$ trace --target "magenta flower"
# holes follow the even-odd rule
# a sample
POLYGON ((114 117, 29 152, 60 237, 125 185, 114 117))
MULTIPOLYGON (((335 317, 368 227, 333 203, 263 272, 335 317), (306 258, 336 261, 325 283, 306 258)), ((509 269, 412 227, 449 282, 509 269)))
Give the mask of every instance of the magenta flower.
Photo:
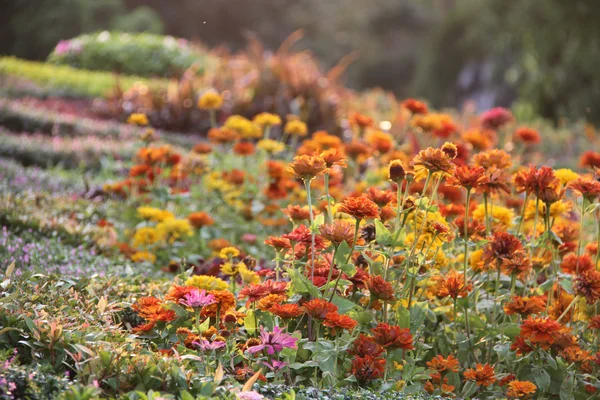
POLYGON ((296 348, 296 343, 298 339, 293 337, 290 335, 285 333, 276 325, 271 333, 265 331, 263 327, 260 328, 261 330, 260 338, 262 342, 261 344, 248 348, 248 353, 253 354, 266 349, 269 355, 282 351, 285 348, 296 348))
POLYGON ((275 371, 279 370, 287 365, 287 363, 283 361, 273 360, 272 359, 271 363, 265 362, 263 362, 264 365, 268 367, 271 371, 275 371))
POLYGON ((496 107, 489 110, 481 114, 481 122, 484 128, 489 129, 496 129, 500 128, 513 120, 513 116, 511 112, 504 108, 500 107, 496 107))
POLYGON ((215 303, 216 301, 215 297, 211 294, 207 295, 205 290, 199 291, 197 288, 186 295, 179 302, 183 305, 193 308, 199 308, 207 306, 215 303))
POLYGON ((203 351, 208 351, 217 350, 222 348, 225 347, 226 343, 222 341, 216 341, 212 342, 212 343, 205 339, 203 339, 199 342, 196 341, 192 344, 199 348, 203 351))

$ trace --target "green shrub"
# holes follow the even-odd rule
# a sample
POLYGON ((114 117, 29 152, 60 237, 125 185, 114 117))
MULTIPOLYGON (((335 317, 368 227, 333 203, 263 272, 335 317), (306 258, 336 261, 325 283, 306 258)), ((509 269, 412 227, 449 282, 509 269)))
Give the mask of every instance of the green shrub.
POLYGON ((186 40, 165 36, 144 33, 140 34, 134 34, 104 31, 99 33, 81 35, 72 39, 59 42, 55 49, 48 58, 49 62, 60 65, 67 65, 77 68, 102 71, 115 71, 127 74, 146 76, 177 76, 196 62, 201 69, 206 56, 191 48, 186 40))
MULTIPOLYGON (((61 66, 23 60, 13 57, 1 57, 0 62, 0 75, 7 79, 11 78, 27 80, 45 88, 54 90, 54 95, 93 97, 105 96, 115 89, 116 79, 114 73, 104 72, 79 70, 68 66, 61 66)), ((162 87, 167 85, 167 81, 155 79, 150 80, 135 76, 119 76, 119 84, 122 89, 126 89, 139 82, 152 87, 162 87)))

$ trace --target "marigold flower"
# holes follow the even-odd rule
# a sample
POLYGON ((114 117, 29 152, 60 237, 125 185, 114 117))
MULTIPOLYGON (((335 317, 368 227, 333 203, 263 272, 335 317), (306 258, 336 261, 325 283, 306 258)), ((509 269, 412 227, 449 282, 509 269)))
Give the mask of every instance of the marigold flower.
POLYGON ((487 387, 493 384, 497 379, 495 375, 494 367, 488 364, 477 364, 474 369, 467 369, 464 374, 466 380, 475 382, 477 386, 483 386, 487 387))
POLYGON ((375 341, 385 348, 393 349, 414 350, 413 342, 413 338, 409 328, 401 328, 398 326, 392 326, 386 323, 379 323, 376 327, 371 329, 375 339, 375 341))
POLYGON ((521 326, 521 336, 527 340, 534 344, 539 344, 545 348, 554 343, 556 335, 562 328, 561 324, 549 318, 538 318, 530 316, 529 318, 524 321, 521 326))
POLYGON ((190 222, 191 225, 196 228, 199 229, 205 226, 210 226, 214 224, 214 219, 206 213, 204 212, 195 212, 193 213, 192 213, 187 217, 190 222))
POLYGON ((537 386, 531 382, 527 381, 522 381, 514 380, 508 384, 508 388, 507 395, 510 398, 526 399, 531 397, 537 391, 537 386))
POLYGON ((367 355, 363 357, 357 357, 352 360, 351 365, 352 373, 358 381, 362 383, 383 377, 386 363, 386 359, 374 357, 370 355, 367 355))
POLYGON ((460 364, 458 360, 450 354, 446 359, 441 355, 437 355, 431 360, 426 363, 426 364, 431 370, 435 370, 439 373, 447 371, 452 372, 458 372, 460 364))
POLYGON ((374 219, 379 217, 379 211, 377 205, 373 201, 366 197, 362 196, 358 197, 346 197, 343 202, 338 209, 338 211, 344 213, 348 214, 352 216, 358 220, 367 219, 374 219))
POLYGON ((296 177, 305 181, 309 181, 326 172, 328 169, 324 159, 322 157, 318 156, 301 155, 295 157, 293 162, 288 165, 287 170, 296 177))

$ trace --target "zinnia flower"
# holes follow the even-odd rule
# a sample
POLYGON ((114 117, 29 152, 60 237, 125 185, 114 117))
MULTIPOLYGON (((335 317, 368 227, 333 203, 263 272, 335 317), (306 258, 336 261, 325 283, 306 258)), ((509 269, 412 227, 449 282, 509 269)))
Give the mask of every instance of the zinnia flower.
POLYGON ((531 316, 526 320, 525 320, 521 326, 521 336, 525 339, 534 344, 540 344, 545 348, 554 343, 556 335, 562 328, 561 324, 547 317, 545 318, 536 318, 531 316))
POLYGON ((483 386, 487 387, 493 384, 497 379, 495 375, 494 367, 488 364, 477 364, 475 369, 467 369, 464 374, 466 380, 475 382, 477 386, 483 386))
POLYGON ((371 329, 377 343, 386 348, 395 349, 411 350, 414 349, 413 342, 413 337, 408 328, 401 328, 398 326, 392 326, 386 323, 379 323, 376 327, 371 329))
POLYGON ((379 217, 379 211, 376 203, 364 196, 358 197, 349 197, 345 198, 343 202, 338 209, 338 211, 344 213, 348 214, 352 216, 358 220, 367 219, 374 219, 379 217))
POLYGON ((322 174, 327 171, 327 166, 324 159, 319 156, 302 155, 295 157, 293 162, 288 165, 287 170, 297 178, 301 179, 304 181, 309 181, 322 174))
POLYGON ((179 300, 179 303, 192 308, 199 308, 204 307, 208 305, 215 304, 216 300, 214 296, 210 294, 207 295, 205 290, 201 290, 195 289, 189 293, 184 296, 183 299, 179 300))
POLYGON ((508 384, 508 388, 507 395, 509 398, 522 399, 526 399, 531 397, 536 392, 537 386, 531 382, 527 381, 522 381, 514 380, 508 384))
POLYGON ((351 365, 352 373, 358 381, 362 383, 366 382, 383 377, 386 361, 385 359, 381 358, 374 357, 370 355, 367 355, 363 357, 357 357, 353 359, 351 365))
POLYGON ((251 354, 253 354, 263 350, 266 350, 269 355, 273 355, 276 352, 281 352, 285 348, 296 348, 296 343, 298 339, 291 336, 291 335, 284 333, 282 329, 277 326, 274 327, 272 332, 267 332, 261 325, 260 330, 260 338, 262 344, 250 347, 246 350, 251 354))

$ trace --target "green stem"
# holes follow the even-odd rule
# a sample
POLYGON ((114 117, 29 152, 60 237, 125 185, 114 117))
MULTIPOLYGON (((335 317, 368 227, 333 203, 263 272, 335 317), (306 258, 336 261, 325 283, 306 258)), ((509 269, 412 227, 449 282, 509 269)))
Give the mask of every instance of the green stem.
POLYGON ((326 220, 327 223, 331 223, 333 219, 333 215, 332 214, 330 197, 329 192, 329 173, 324 174, 324 180, 325 192, 327 204, 327 216, 326 220))
POLYGON ((311 191, 310 184, 311 186, 311 180, 305 180, 305 184, 307 195, 307 199, 308 203, 310 220, 311 240, 311 281, 314 281, 314 270, 315 266, 314 264, 315 258, 314 260, 315 254, 315 234, 312 228, 313 228, 314 218, 312 206, 311 191))
MULTIPOLYGON (((355 229, 353 243, 344 265, 348 264, 354 251, 356 245, 359 229, 360 222, 361 220, 360 219, 356 219, 355 229)), ((333 290, 330 298, 329 301, 331 303, 333 298, 335 294, 336 289, 342 275, 341 270, 340 273, 333 288, 333 290)))
POLYGON ((521 215, 515 236, 519 236, 524 218, 527 202, 528 202, 529 194, 530 193, 526 192, 524 202, 521 211, 521 215))

